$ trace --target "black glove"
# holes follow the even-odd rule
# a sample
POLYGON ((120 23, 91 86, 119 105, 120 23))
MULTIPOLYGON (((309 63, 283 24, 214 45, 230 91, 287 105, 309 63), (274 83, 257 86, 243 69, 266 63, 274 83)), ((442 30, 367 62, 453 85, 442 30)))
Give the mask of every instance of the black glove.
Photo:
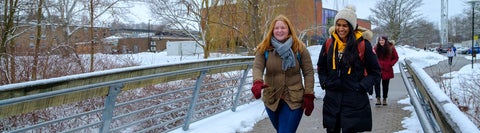
POLYGON ((358 83, 354 85, 354 90, 362 93, 366 93, 373 94, 373 90, 372 87, 364 87, 359 83, 358 83))
POLYGON ((372 90, 372 86, 368 87, 364 87, 361 83, 362 82, 354 82, 352 81, 348 82, 348 81, 341 84, 342 89, 343 88, 345 88, 355 91, 362 93, 369 93, 374 90, 372 90))

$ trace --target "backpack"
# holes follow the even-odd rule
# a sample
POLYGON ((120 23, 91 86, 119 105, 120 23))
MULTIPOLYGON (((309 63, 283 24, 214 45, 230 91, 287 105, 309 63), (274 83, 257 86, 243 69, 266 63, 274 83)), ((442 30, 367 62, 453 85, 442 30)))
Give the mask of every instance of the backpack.
MULTIPOLYGON (((267 49, 264 53, 265 61, 266 62, 268 58, 269 51, 267 49)), ((301 63, 301 58, 300 53, 297 52, 297 59, 300 65, 301 65, 302 61, 301 63)))
MULTIPOLYGON (((363 41, 366 41, 362 39, 362 40, 358 45, 357 50, 358 48, 359 57, 361 62, 364 63, 364 58, 365 46, 365 42, 363 41)), ((322 53, 325 55, 327 54, 330 46, 333 40, 332 38, 328 38, 325 44, 326 45, 325 48, 326 52, 322 53)), ((366 68, 364 68, 364 76, 367 76, 368 74, 366 68)))

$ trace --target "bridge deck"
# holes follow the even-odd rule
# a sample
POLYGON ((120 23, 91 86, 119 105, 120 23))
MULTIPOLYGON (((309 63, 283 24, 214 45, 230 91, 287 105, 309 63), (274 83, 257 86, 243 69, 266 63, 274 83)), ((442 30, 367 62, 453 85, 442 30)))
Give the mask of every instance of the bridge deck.
MULTIPOLYGON (((375 99, 370 100, 371 105, 372 109, 373 119, 373 132, 384 133, 390 133, 398 131, 404 130, 401 122, 405 117, 409 117, 411 113, 407 110, 401 108, 408 106, 405 104, 400 104, 396 102, 398 101, 407 98, 407 92, 404 84, 400 74, 395 74, 395 78, 391 80, 389 93, 387 101, 388 105, 387 106, 379 105, 375 105, 376 101, 375 99)), ((323 99, 315 99, 315 107, 312 115, 308 117, 304 115, 302 119, 299 127, 297 130, 298 133, 314 133, 312 132, 321 133, 326 132, 322 124, 322 111, 323 99)), ((254 130, 248 133, 272 133, 276 131, 271 124, 268 118, 260 121, 255 125, 254 130)))
MULTIPOLYGON (((374 105, 376 100, 372 98, 371 103, 373 118, 373 132, 384 133, 390 133, 399 131, 404 130, 401 121, 406 117, 410 117, 411 112, 403 109, 403 108, 407 106, 406 104, 402 104, 396 103, 400 100, 407 98, 407 91, 400 74, 396 73, 394 78, 390 81, 390 86, 388 102, 390 104, 386 106, 380 106, 374 105)), ((314 132, 318 133, 322 133, 326 132, 322 124, 322 114, 321 116, 322 106, 323 102, 322 99, 316 99, 315 103, 315 107, 314 111, 310 117, 304 115, 302 119, 299 127, 297 131, 299 133, 310 133, 314 132)), ((459 56, 454 57, 453 64, 450 68, 447 64, 447 60, 442 61, 430 67, 424 68, 425 71, 434 79, 438 79, 438 76, 442 75, 450 71, 456 71, 469 63, 462 55, 457 55, 459 56)), ((258 133, 275 132, 268 118, 259 122, 255 125, 254 130, 248 133, 258 133)), ((394 67, 398 67, 397 65, 394 67)))

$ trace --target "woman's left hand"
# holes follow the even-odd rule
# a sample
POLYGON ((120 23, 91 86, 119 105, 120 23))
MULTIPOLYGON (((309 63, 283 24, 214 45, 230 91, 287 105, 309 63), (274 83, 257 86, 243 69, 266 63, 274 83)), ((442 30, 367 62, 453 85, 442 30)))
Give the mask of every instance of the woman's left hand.
POLYGON ((306 116, 310 116, 314 108, 314 102, 315 96, 312 94, 304 94, 304 101, 302 107, 304 110, 305 108, 305 114, 306 116))

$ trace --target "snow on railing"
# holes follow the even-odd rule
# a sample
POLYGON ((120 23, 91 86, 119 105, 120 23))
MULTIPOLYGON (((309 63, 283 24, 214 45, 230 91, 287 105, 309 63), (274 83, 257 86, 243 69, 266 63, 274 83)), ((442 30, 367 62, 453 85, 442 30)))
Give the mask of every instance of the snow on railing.
POLYGON ((441 89, 438 85, 422 68, 417 66, 409 60, 405 58, 405 64, 402 63, 400 66, 400 70, 402 71, 402 76, 405 80, 411 80, 414 84, 409 93, 411 101, 414 106, 419 118, 425 133, 436 132, 455 132, 460 133, 473 132, 480 133, 480 131, 477 127, 451 100, 441 89), (411 79, 405 79, 403 71, 408 71, 411 79), (411 99, 416 97, 418 99, 411 99))

